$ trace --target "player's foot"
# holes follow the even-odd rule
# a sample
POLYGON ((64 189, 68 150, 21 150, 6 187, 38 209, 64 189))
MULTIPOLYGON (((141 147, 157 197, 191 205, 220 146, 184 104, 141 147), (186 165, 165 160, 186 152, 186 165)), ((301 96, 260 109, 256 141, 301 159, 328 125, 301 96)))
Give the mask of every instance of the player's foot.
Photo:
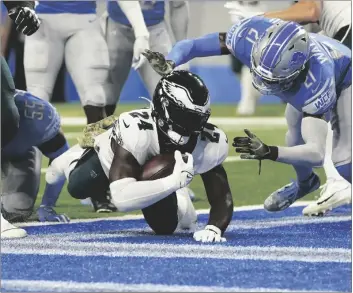
POLYGON ((315 216, 324 215, 328 211, 343 205, 351 203, 351 184, 344 179, 328 179, 322 191, 321 191, 319 199, 315 202, 310 204, 303 209, 303 215, 310 216, 315 216))
POLYGON ((318 176, 314 172, 307 180, 299 182, 294 180, 292 183, 288 184, 272 193, 264 202, 264 208, 267 210, 272 212, 285 210, 287 208, 293 203, 297 200, 312 192, 316 190, 320 187, 320 180, 318 176))
POLYGON ((5 219, 3 217, 1 213, 1 239, 8 239, 23 238, 27 236, 27 232, 23 229, 15 226, 10 223, 5 219))
POLYGON ((99 202, 97 201, 92 199, 92 204, 94 209, 96 213, 107 213, 116 212, 117 210, 117 208, 110 202, 99 202))

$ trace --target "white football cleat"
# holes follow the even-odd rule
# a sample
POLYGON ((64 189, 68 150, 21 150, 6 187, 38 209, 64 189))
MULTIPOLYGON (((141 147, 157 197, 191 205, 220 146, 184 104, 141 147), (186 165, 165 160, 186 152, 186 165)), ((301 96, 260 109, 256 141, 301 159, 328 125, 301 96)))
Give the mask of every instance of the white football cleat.
POLYGON ((1 239, 8 239, 23 238, 27 236, 27 232, 23 229, 15 226, 10 223, 5 219, 3 217, 1 213, 1 239))
POLYGON ((310 204, 302 210, 303 215, 308 216, 316 216, 326 214, 324 213, 328 211, 343 205, 351 203, 351 184, 343 178, 341 179, 328 179, 322 191, 321 191, 319 199, 315 202, 310 204))
POLYGON ((197 215, 195 209, 191 200, 190 193, 191 189, 184 187, 184 188, 177 190, 176 193, 177 198, 178 202, 178 217, 179 219, 178 224, 178 228, 185 230, 190 230, 194 231, 196 229, 197 219, 197 215))

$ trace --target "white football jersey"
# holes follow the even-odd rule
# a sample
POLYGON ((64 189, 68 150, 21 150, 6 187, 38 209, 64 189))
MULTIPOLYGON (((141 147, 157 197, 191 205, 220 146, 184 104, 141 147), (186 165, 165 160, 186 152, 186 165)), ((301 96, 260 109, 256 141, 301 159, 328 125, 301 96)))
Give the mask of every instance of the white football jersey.
POLYGON ((343 27, 351 24, 351 1, 321 1, 321 13, 319 21, 320 26, 326 34, 326 35, 330 37, 334 37, 337 32, 343 27))
MULTIPOLYGON (((157 127, 155 122, 151 115, 151 109, 140 109, 129 112, 122 113, 117 120, 113 128, 109 129, 104 133, 96 137, 94 146, 99 158, 105 174, 109 177, 109 172, 113 160, 114 154, 111 148, 111 139, 114 138, 116 142, 133 155, 142 167, 149 159, 161 153, 158 140, 157 127)), ((225 134, 222 130, 210 124, 199 137, 192 155, 194 160, 194 168, 195 174, 201 174, 206 172, 221 164, 225 160, 228 155, 228 142, 225 134)))

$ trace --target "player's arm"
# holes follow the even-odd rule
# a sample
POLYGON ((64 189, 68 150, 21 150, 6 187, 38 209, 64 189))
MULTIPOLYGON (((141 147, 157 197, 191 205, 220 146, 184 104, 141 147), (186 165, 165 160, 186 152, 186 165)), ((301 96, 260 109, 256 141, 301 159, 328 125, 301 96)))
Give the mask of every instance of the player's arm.
POLYGON ((186 39, 187 35, 189 20, 190 15, 189 10, 188 2, 186 1, 171 1, 169 2, 170 8, 170 23, 173 34, 176 42, 186 39))
POLYGON ((245 130, 247 137, 235 137, 233 142, 236 152, 241 153, 241 159, 254 159, 261 160, 265 159, 293 165, 298 165, 310 167, 322 166, 325 154, 325 150, 327 131, 327 122, 319 117, 307 116, 302 119, 301 132, 305 144, 290 147, 278 146, 269 146, 263 142, 254 134, 250 130, 245 130))
POLYGON ((142 9, 139 1, 117 1, 120 7, 126 16, 130 23, 134 31, 135 39, 133 51, 133 57, 132 68, 137 69, 141 67, 145 63, 146 59, 141 55, 145 50, 149 49, 149 32, 145 23, 144 18, 142 13, 142 9))
POLYGON ((166 57, 162 54, 158 52, 147 50, 142 54, 146 57, 153 68, 157 73, 163 76, 169 73, 176 67, 186 63, 191 60, 198 57, 202 57, 226 55, 231 54, 226 45, 226 37, 227 33, 223 32, 219 33, 214 33, 208 34, 202 37, 194 39, 187 39, 176 43, 170 52, 166 57))
MULTIPOLYGON (((68 222, 69 218, 65 215, 57 215, 53 208, 57 201, 61 192, 65 182, 65 176, 59 176, 55 182, 46 182, 45 189, 38 213, 39 219, 41 221, 47 221, 68 222)), ((50 140, 37 147, 47 157, 49 158, 49 164, 48 169, 52 171, 53 167, 51 166, 54 160, 59 157, 66 152, 69 148, 68 144, 65 137, 62 132, 58 132, 57 135, 50 140)), ((61 172, 64 173, 64 171, 61 172)))
POLYGON ((268 18, 278 18, 287 21, 294 21, 303 24, 313 23, 318 22, 321 12, 321 1, 302 0, 296 3, 288 8, 281 11, 274 11, 265 13, 264 16, 268 18))
POLYGON ((188 163, 185 163, 182 158, 180 152, 176 152, 175 157, 176 161, 173 174, 160 179, 144 181, 137 181, 141 178, 142 172, 142 168, 134 156, 128 151, 115 142, 114 151, 114 156, 109 175, 110 187, 112 202, 117 208, 120 211, 124 212, 143 209, 161 200, 181 188, 186 186, 191 180, 186 176, 185 172, 191 171, 193 164, 192 156, 188 155, 188 163))
POLYGON ((233 213, 233 202, 232 195, 228 181, 227 175, 224 166, 220 165, 207 172, 201 175, 205 188, 208 200, 211 206, 209 219, 208 224, 216 227, 221 230, 222 235, 230 223, 233 213))

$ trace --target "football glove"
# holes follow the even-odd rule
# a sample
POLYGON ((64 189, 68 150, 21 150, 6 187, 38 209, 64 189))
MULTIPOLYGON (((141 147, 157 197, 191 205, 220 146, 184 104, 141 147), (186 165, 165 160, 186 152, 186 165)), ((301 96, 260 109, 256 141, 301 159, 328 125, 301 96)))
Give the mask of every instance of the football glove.
POLYGON ((237 153, 241 153, 240 158, 243 159, 248 159, 259 160, 259 175, 261 171, 261 160, 265 159, 276 160, 278 156, 278 148, 273 146, 269 146, 264 143, 254 134, 248 129, 244 129, 244 131, 247 135, 247 137, 235 137, 233 140, 233 148, 234 146, 237 153))
POLYGON ((133 53, 133 57, 132 68, 136 70, 143 66, 143 65, 146 61, 146 57, 143 55, 142 55, 144 51, 149 49, 149 37, 145 36, 140 36, 142 37, 137 37, 134 43, 133 53))
POLYGON ((222 233, 220 229, 217 227, 213 225, 207 225, 204 230, 198 231, 193 234, 194 241, 195 240, 201 242, 226 242, 226 240, 223 236, 222 238, 222 233))
POLYGON ((62 222, 66 223, 70 222, 70 219, 64 214, 57 214, 55 210, 51 207, 41 205, 37 211, 38 217, 40 222, 62 222))
POLYGON ((10 9, 8 14, 10 18, 14 21, 16 28, 17 31, 22 33, 27 36, 29 36, 36 32, 39 28, 40 24, 40 21, 34 10, 30 8, 26 7, 16 7, 11 9, 10 9))
POLYGON ((145 56, 152 67, 159 75, 163 76, 168 74, 172 72, 175 67, 175 66, 174 62, 170 60, 166 60, 164 55, 158 52, 154 52, 149 50, 145 50, 142 54, 145 56))
POLYGON ((175 163, 174 167, 173 174, 172 174, 175 179, 176 189, 177 190, 186 186, 192 181, 194 175, 193 162, 193 158, 191 154, 187 153, 185 153, 184 157, 180 152, 180 151, 175 151, 175 163))

